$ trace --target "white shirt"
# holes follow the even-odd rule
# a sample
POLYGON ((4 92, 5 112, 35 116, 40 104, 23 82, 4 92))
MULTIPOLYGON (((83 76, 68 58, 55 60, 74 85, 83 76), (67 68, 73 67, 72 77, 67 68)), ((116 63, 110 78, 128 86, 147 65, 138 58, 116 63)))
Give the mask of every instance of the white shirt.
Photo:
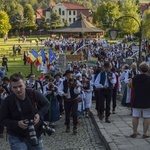
MULTIPOLYGON (((103 87, 107 85, 109 88, 108 84, 109 86, 108 82, 108 78, 107 77, 104 83, 104 85, 100 84, 101 77, 101 73, 100 72, 97 76, 95 81, 94 84, 96 88, 105 88, 103 87)), ((116 82, 116 77, 114 73, 112 73, 112 79, 109 81, 114 85, 116 82)))

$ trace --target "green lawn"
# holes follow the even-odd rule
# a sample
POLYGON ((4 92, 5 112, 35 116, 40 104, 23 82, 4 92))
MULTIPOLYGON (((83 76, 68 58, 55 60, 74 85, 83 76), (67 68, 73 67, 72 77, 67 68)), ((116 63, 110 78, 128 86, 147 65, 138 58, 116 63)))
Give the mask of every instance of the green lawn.
MULTIPOLYGON (((14 38, 8 39, 8 40, 5 44, 3 38, 0 38, 0 67, 2 64, 2 56, 5 55, 8 59, 8 66, 9 72, 7 72, 7 74, 8 78, 11 74, 18 72, 22 72, 23 75, 27 76, 31 71, 31 65, 27 63, 27 65, 24 65, 23 58, 23 52, 27 50, 36 49, 34 50, 38 51, 43 47, 39 46, 38 45, 37 47, 35 42, 31 43, 30 43, 28 39, 26 43, 19 43, 18 42, 18 38, 14 38), (20 44, 22 46, 22 50, 21 55, 13 56, 12 53, 13 55, 12 49, 13 45, 18 45, 20 44)), ((33 65, 33 73, 37 74, 36 75, 37 77, 40 73, 39 71, 38 73, 36 66, 33 65)), ((33 37, 32 39, 34 39, 33 37)))

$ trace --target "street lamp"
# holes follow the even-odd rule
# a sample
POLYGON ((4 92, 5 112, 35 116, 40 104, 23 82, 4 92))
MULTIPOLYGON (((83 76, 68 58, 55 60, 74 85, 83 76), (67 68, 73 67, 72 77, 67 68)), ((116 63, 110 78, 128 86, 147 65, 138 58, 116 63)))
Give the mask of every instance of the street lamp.
POLYGON ((29 30, 30 34, 30 38, 31 38, 32 30, 29 30))
POLYGON ((115 21, 113 25, 113 29, 112 27, 109 31, 110 36, 112 40, 116 39, 117 35, 117 33, 119 30, 115 28, 114 27, 115 23, 123 18, 130 18, 134 19, 137 23, 139 27, 139 59, 138 60, 140 64, 141 60, 141 53, 142 39, 142 29, 143 25, 142 24, 142 20, 140 23, 135 17, 131 16, 127 15, 128 16, 122 16, 116 20, 115 21))
POLYGON ((111 28, 109 31, 109 33, 111 40, 115 40, 118 34, 119 29, 115 28, 111 28))

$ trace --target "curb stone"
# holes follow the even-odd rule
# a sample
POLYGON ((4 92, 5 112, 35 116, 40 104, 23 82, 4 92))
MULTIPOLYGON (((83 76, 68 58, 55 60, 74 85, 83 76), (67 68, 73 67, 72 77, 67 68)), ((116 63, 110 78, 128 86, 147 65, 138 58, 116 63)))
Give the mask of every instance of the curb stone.
POLYGON ((94 126, 95 126, 97 131, 100 138, 104 144, 104 145, 106 148, 106 150, 119 150, 117 146, 112 140, 105 130, 103 125, 101 123, 97 115, 94 115, 93 112, 94 111, 91 107, 90 116, 94 124, 94 126))

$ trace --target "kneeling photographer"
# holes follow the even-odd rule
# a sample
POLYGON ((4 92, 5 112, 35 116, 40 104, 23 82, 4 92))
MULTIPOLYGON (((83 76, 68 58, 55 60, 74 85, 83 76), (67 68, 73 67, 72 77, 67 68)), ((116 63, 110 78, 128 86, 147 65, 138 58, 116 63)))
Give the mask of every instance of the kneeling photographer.
POLYGON ((21 74, 17 73, 14 73, 10 78, 10 86, 12 93, 7 97, 5 99, 2 104, 0 108, 0 124, 7 127, 7 133, 10 146, 12 150, 42 150, 43 148, 42 139, 41 135, 43 131, 43 124, 41 120, 48 110, 49 108, 49 103, 47 99, 39 92, 31 89, 26 89, 25 83, 21 74))

